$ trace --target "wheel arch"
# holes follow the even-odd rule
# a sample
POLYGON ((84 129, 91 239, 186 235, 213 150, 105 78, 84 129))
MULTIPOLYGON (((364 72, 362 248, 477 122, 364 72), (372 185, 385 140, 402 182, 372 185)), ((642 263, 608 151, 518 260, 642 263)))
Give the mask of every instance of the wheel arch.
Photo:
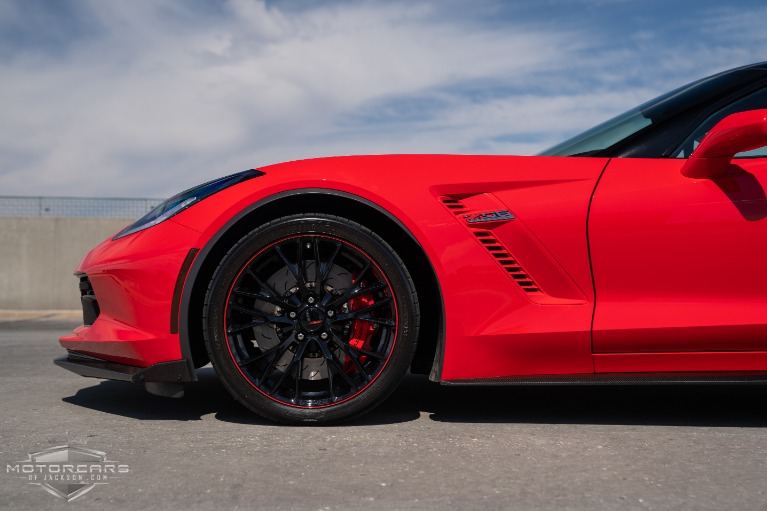
POLYGON ((182 356, 189 361, 192 374, 195 367, 200 367, 208 362, 203 337, 202 310, 207 287, 220 260, 235 243, 259 225, 287 215, 305 213, 326 213, 349 218, 367 227, 387 241, 402 259, 412 276, 419 298, 421 318, 417 348, 411 367, 412 373, 431 374, 432 379, 438 380, 442 364, 442 349, 444 345, 444 306, 441 289, 434 269, 425 252, 415 237, 402 222, 382 207, 361 197, 343 192, 324 189, 303 189, 276 194, 254 204, 234 217, 203 247, 190 269, 181 299, 179 332, 182 356))

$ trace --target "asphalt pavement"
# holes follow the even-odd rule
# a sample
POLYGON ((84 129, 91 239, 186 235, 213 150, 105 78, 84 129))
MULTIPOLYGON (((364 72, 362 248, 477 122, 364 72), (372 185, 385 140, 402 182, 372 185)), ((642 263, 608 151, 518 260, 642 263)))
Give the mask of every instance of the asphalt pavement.
POLYGON ((559 387, 453 388, 430 383, 423 377, 409 376, 391 398, 363 419, 339 427, 284 427, 265 422, 238 405, 219 384, 211 367, 201 369, 199 382, 189 385, 183 399, 153 397, 136 384, 82 378, 53 365, 52 359, 63 353, 55 339, 73 328, 77 321, 60 316, 34 320, 0 317, 0 460, 6 468, 0 476, 0 508, 18 510, 32 509, 323 510, 585 509, 767 510, 767 386, 624 387, 559 387), (22 473, 35 453, 64 445, 100 451, 124 469, 68 503, 22 473))

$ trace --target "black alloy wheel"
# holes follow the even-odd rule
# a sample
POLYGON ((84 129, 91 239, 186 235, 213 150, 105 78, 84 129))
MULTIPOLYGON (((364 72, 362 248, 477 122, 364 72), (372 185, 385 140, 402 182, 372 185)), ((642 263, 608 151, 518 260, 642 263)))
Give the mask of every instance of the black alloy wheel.
POLYGON ((257 229, 246 236, 223 258, 211 282, 205 306, 206 343, 212 362, 222 381, 233 395, 256 413, 273 420, 290 423, 311 422, 328 423, 351 419, 379 404, 395 388, 409 367, 415 348, 417 332, 418 304, 413 282, 402 261, 386 242, 363 226, 344 218, 314 214, 281 218, 257 229))

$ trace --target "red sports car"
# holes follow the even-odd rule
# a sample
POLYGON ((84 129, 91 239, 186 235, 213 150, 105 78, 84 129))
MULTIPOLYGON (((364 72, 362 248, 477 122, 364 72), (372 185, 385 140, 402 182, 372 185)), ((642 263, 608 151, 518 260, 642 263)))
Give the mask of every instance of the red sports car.
POLYGON ((91 251, 77 268, 85 323, 59 342, 69 353, 55 363, 81 375, 144 383, 150 392, 178 397, 199 367, 211 362, 225 387, 241 403, 263 417, 286 423, 332 423, 359 416, 387 398, 408 370, 448 385, 509 384, 748 382, 767 378, 767 62, 727 71, 683 86, 535 156, 403 155, 325 158, 274 165, 221 178, 178 194, 91 251))

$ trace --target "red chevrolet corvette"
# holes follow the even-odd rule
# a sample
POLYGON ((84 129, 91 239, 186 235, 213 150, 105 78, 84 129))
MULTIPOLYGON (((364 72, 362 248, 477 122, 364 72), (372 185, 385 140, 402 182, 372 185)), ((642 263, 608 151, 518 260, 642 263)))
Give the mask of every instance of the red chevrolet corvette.
POLYGON ((325 158, 279 164, 228 176, 178 194, 92 250, 77 268, 85 323, 59 342, 69 353, 55 363, 80 375, 144 383, 153 394, 181 396, 184 384, 196 380, 195 369, 211 362, 225 387, 241 403, 263 417, 286 423, 331 423, 353 418, 371 409, 392 392, 409 369, 444 384, 512 384, 748 382, 767 378, 767 62, 732 70, 683 86, 533 157, 507 156, 405 155, 325 158))

